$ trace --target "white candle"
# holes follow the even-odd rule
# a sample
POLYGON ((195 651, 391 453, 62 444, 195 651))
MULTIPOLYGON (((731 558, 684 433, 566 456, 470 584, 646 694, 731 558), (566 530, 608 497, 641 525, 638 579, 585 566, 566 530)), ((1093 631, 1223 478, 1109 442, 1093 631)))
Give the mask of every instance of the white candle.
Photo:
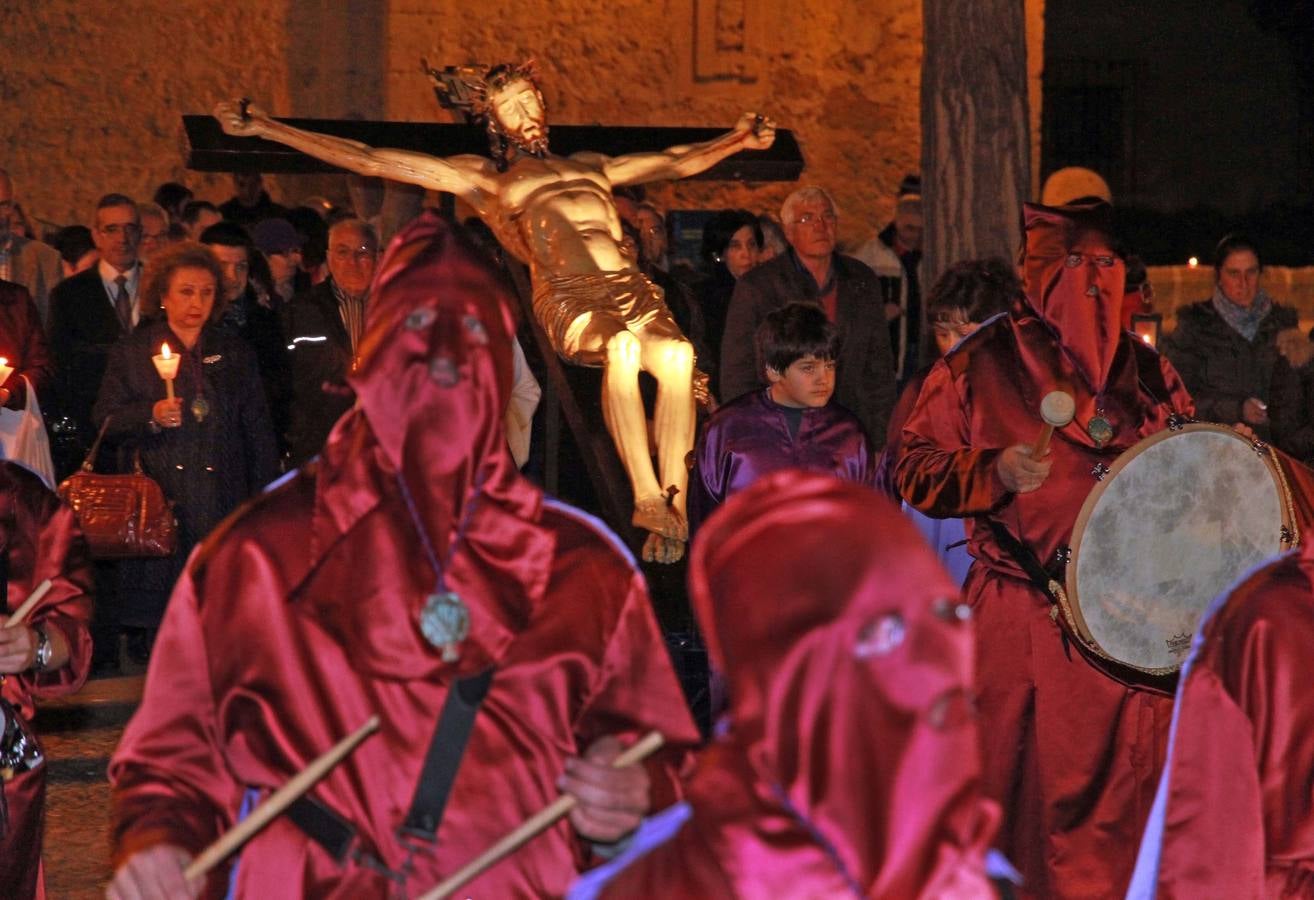
POLYGON ((153 361, 158 373, 165 383, 168 400, 172 401, 174 397, 173 382, 176 377, 180 359, 178 355, 172 353, 167 343, 163 343, 161 349, 161 353, 152 357, 153 361))

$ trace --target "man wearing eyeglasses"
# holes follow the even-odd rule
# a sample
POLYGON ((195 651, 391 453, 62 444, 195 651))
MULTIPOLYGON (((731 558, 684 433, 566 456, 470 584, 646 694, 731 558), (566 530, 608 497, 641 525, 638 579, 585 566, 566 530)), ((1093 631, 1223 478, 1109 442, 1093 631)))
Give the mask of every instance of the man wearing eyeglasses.
POLYGON ((377 265, 378 243, 373 227, 363 221, 351 218, 334 224, 328 233, 328 278, 283 306, 283 329, 291 362, 292 394, 288 440, 291 466, 299 466, 319 452, 337 419, 352 406, 353 398, 344 381, 356 358, 363 329, 370 285, 377 265))
MULTIPOLYGON (((51 294, 50 348, 56 369, 56 396, 60 414, 69 418, 76 431, 80 448, 85 452, 95 434, 90 415, 104 374, 109 347, 135 327, 139 317, 137 297, 142 274, 138 256, 141 237, 141 224, 136 203, 124 194, 110 193, 99 199, 91 228, 93 241, 100 255, 99 264, 60 283, 51 294)), ((63 479, 80 460, 56 460, 57 476, 63 479)))
POLYGON ((754 335, 767 314, 793 301, 819 304, 840 333, 835 400, 857 417, 877 447, 885 442, 886 426, 896 398, 893 358, 880 289, 875 273, 860 261, 836 252, 837 217, 831 197, 819 187, 806 187, 793 192, 782 205, 781 218, 790 250, 748 271, 736 285, 730 303, 721 351, 721 399, 728 400, 765 385, 763 361, 756 359, 754 335))

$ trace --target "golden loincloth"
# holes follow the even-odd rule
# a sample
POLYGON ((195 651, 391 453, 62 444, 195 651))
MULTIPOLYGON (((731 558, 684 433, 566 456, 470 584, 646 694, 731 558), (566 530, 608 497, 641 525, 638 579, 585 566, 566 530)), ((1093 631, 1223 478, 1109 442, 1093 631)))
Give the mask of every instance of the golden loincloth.
MULTIPOLYGON (((654 325, 661 333, 687 341, 665 302, 663 290, 640 272, 611 272, 546 277, 539 280, 533 293, 532 309, 553 347, 565 361, 582 366, 601 366, 605 354, 589 353, 586 358, 581 352, 581 337, 593 313, 620 320, 632 331, 654 325)), ((699 405, 708 406, 710 402, 709 377, 695 366, 692 376, 694 396, 699 405)))

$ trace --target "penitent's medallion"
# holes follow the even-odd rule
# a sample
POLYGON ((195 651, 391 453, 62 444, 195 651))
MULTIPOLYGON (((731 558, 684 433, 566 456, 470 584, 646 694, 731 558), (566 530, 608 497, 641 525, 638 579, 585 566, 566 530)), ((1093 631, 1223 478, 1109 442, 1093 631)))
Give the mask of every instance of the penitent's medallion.
POLYGON ((191 407, 191 411, 194 418, 198 423, 203 421, 210 412, 210 406, 207 400, 202 396, 198 395, 192 402, 191 407))
POLYGON ((1101 448, 1114 438, 1114 429, 1111 423, 1102 414, 1098 409, 1096 415, 1090 419, 1087 425, 1087 431, 1097 447, 1101 448))
POLYGON ((440 591, 429 595, 420 614, 420 625, 423 635, 433 646, 441 648, 444 662, 456 662, 460 657, 459 644, 468 636, 470 625, 469 610, 458 595, 450 591, 440 591))

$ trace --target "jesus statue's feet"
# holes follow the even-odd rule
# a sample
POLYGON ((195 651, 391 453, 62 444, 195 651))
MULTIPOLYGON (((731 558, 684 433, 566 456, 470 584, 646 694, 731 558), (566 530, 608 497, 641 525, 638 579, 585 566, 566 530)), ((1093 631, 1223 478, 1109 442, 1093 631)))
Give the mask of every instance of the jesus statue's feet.
POLYGON ((654 562, 664 564, 671 564, 680 560, 685 555, 686 542, 682 540, 667 538, 651 533, 646 538, 642 551, 642 559, 646 562, 654 562))

